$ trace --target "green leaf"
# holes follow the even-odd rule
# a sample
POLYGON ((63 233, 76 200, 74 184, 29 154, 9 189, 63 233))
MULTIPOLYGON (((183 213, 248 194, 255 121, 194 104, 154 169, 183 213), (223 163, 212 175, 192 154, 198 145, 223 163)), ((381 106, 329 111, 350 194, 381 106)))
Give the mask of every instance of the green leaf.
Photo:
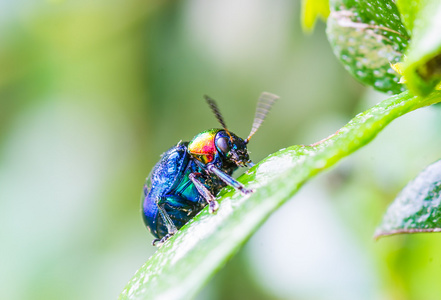
POLYGON ((441 229, 441 160, 430 165, 413 180, 407 184, 388 209, 381 224, 376 231, 375 236, 377 238, 383 236, 404 233, 432 232, 439 232, 441 229))
POLYGON ((395 72, 390 65, 399 62, 408 44, 409 36, 402 22, 397 8, 392 0, 356 0, 331 1, 331 12, 327 24, 327 35, 334 52, 347 70, 357 79, 363 83, 371 86, 380 91, 396 94, 405 90, 405 85, 398 83, 401 75, 395 72))
POLYGON ((422 1, 410 0, 397 0, 396 3, 397 6, 401 15, 401 18, 405 26, 409 33, 412 33, 413 27, 414 22, 416 13, 419 9, 420 3, 422 1))
MULTIPOLYGON (((187 299, 193 297, 204 284, 248 239, 257 229, 276 209, 293 196, 306 181, 318 173, 330 167, 342 158, 350 154, 369 142, 388 124, 396 118, 412 110, 441 101, 441 91, 426 98, 411 96, 407 92, 388 99, 363 113, 358 115, 333 135, 315 144, 307 146, 297 145, 279 151, 269 156, 239 178, 241 182, 254 189, 254 193, 243 197, 230 188, 226 188, 219 194, 220 207, 216 215, 210 215, 206 208, 182 228, 160 248, 137 272, 120 295, 120 299, 187 299)), ((285 230, 289 235, 289 229, 285 230)))
POLYGON ((403 66, 403 75, 407 83, 408 89, 415 94, 424 96, 432 92, 441 80, 441 1, 437 0, 423 0, 419 1, 409 0, 400 0, 397 4, 403 16, 403 18, 411 32, 412 39, 406 52, 406 56, 403 66))
POLYGON ((304 32, 309 33, 313 31, 317 18, 321 18, 322 20, 326 20, 328 16, 330 11, 329 6, 329 0, 301 0, 301 22, 302 28, 304 32))

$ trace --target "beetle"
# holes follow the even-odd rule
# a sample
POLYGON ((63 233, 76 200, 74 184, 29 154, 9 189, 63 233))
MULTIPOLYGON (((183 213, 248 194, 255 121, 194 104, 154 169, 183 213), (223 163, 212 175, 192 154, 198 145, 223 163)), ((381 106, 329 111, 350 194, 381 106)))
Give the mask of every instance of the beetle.
POLYGON ((245 140, 228 130, 221 114, 215 101, 207 96, 203 96, 222 127, 206 130, 198 134, 189 142, 180 142, 164 153, 147 178, 143 190, 142 201, 143 219, 148 229, 155 238, 152 244, 160 246, 179 229, 199 212, 208 204, 210 213, 214 213, 220 206, 214 198, 221 188, 227 185, 231 186, 243 194, 248 194, 253 192, 231 176, 238 167, 254 166, 249 157, 247 145, 251 138, 256 132, 264 120, 271 107, 279 97, 274 94, 263 92, 258 101, 255 116, 250 134, 245 140))

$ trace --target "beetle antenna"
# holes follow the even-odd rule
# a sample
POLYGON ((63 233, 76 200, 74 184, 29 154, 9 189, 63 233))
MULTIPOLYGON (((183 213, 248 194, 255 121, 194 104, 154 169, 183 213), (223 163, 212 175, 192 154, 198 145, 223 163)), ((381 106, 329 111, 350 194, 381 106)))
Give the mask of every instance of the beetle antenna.
POLYGON ((245 141, 245 143, 248 143, 251 138, 257 131, 263 122, 265 118, 270 110, 272 106, 279 97, 279 96, 267 92, 263 92, 260 96, 258 100, 255 116, 250 134, 249 135, 245 141))
POLYGON ((230 133, 227 128, 219 109, 216 103, 213 99, 206 95, 203 96, 213 112, 215 116, 219 122, 230 138, 230 141, 233 142, 233 139, 230 133))

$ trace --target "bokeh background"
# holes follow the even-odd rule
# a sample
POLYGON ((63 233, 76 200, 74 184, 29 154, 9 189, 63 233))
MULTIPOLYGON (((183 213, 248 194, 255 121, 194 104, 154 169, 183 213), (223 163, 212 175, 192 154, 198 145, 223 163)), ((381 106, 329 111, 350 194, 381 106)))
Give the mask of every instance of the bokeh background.
MULTIPOLYGON (((0 1, 0 299, 115 299, 133 274, 155 250, 151 245, 152 238, 141 221, 140 196, 143 182, 161 153, 180 140, 189 140, 198 132, 218 125, 202 98, 205 93, 216 99, 230 129, 240 136, 246 136, 250 129, 256 101, 262 90, 282 96, 267 120, 249 146, 253 160, 258 161, 281 148, 296 144, 310 144, 332 134, 355 115, 387 97, 362 87, 346 72, 333 55, 326 38, 324 23, 319 23, 313 35, 305 36, 300 29, 300 2, 287 0, 211 0, 163 1, 117 0, 75 1, 51 0, 43 1, 0 1)), ((235 257, 200 292, 197 299, 441 299, 441 234, 390 237, 374 242, 372 235, 387 206, 402 187, 428 164, 440 158, 440 107, 430 107, 404 116, 387 127, 372 143, 310 182, 289 202, 276 212, 235 257)))

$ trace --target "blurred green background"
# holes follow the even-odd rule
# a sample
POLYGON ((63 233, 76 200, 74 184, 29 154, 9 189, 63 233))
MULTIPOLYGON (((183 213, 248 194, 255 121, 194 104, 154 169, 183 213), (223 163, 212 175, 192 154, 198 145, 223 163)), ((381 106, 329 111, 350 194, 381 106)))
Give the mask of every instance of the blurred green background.
MULTIPOLYGON (((0 299, 115 299, 130 278, 155 250, 151 245, 152 237, 144 227, 141 216, 140 197, 143 182, 161 153, 180 140, 190 140, 198 131, 219 126, 201 97, 205 93, 217 100, 229 129, 246 138, 251 126, 256 101, 261 91, 269 91, 282 97, 250 144, 251 157, 256 162, 281 148, 296 144, 311 144, 333 133, 358 113, 387 97, 361 86, 346 72, 333 55, 324 33, 325 25, 320 23, 312 36, 305 36, 300 29, 300 2, 284 0, 141 1, 137 0, 85 1, 48 0, 35 2, 5 0, 0 6, 0 299)), ((400 189, 425 166, 439 158, 441 121, 439 108, 431 107, 409 114, 394 122, 370 144, 331 170, 308 183, 296 197, 274 214, 227 266, 220 271, 199 294, 198 299, 441 299, 441 256, 441 236, 437 234, 391 237, 374 242, 372 235, 385 209, 400 189)))

